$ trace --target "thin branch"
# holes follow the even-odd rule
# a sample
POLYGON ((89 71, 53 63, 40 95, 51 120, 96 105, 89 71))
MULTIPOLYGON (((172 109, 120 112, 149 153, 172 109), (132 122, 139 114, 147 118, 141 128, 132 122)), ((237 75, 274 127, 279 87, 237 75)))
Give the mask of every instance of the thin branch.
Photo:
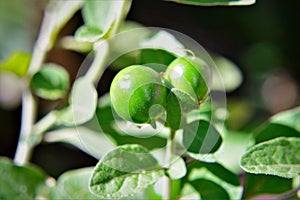
POLYGON ((32 75, 40 69, 44 60, 50 44, 51 34, 52 28, 52 24, 49 24, 51 20, 51 16, 45 12, 45 13, 38 38, 34 47, 32 58, 29 67, 27 78, 23 87, 22 102, 22 116, 20 134, 16 152, 15 155, 14 162, 19 165, 24 165, 30 159, 32 152, 32 146, 29 141, 30 136, 32 131, 32 128, 36 118, 36 103, 34 98, 30 90, 29 83, 32 75))
POLYGON ((109 45, 107 41, 103 40, 96 43, 95 42, 94 48, 95 56, 92 64, 89 69, 85 75, 85 78, 94 84, 98 82, 104 71, 106 66, 106 59, 108 55, 109 49, 109 45))
POLYGON ((32 150, 31 151, 32 148, 29 142, 27 141, 31 133, 33 122, 34 124, 35 118, 36 108, 36 104, 34 99, 28 86, 25 85, 23 90, 22 99, 22 113, 21 126, 19 140, 14 160, 15 163, 19 165, 23 165, 28 161, 31 156, 32 150))
MULTIPOLYGON (((165 159, 167 166, 166 164, 166 168, 169 168, 171 164, 172 158, 173 153, 175 148, 175 139, 174 141, 175 133, 177 131, 173 130, 172 129, 169 137, 167 141, 166 150, 166 154, 165 159)), ((166 176, 163 192, 163 200, 170 200, 172 197, 172 182, 171 178, 167 177, 166 176)))

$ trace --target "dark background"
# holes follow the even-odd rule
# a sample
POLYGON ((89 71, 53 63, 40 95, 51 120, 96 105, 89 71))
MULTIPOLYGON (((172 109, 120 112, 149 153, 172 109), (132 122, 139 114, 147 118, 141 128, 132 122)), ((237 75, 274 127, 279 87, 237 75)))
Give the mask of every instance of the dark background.
MULTIPOLYGON (((241 87, 232 92, 228 93, 228 99, 241 99, 246 100, 254 111, 252 119, 265 119, 273 113, 299 105, 299 85, 300 69, 299 62, 300 52, 299 48, 300 42, 300 0, 258 0, 255 5, 242 7, 200 7, 185 5, 159 0, 134 0, 128 16, 129 20, 136 21, 146 26, 169 28, 183 33, 195 39, 210 52, 217 53, 230 59, 240 67, 244 77, 241 87), (262 87, 267 79, 277 77, 279 81, 271 83, 269 97, 279 102, 274 104, 262 98, 262 87), (298 98, 293 101, 287 101, 294 95, 298 98)), ((68 145, 62 144, 41 144, 35 149, 32 161, 40 166, 53 176, 57 176, 66 170, 95 164, 96 160, 68 145)), ((5 39, 0 33, 1 46, 0 59, 4 59, 11 51, 8 47, 7 40, 14 40, 24 36, 28 44, 27 47, 15 45, 11 47, 30 52, 37 33, 42 14, 43 3, 36 1, 35 6, 15 5, 15 12, 25 12, 25 16, 30 16, 28 21, 17 22, 10 32, 6 29, 4 20, 8 20, 11 25, 11 18, 0 18, 1 32, 7 34, 5 39), (28 35, 15 36, 11 35, 17 25, 28 35)), ((17 142, 20 125, 21 106, 9 109, 1 105, 0 112, 0 155, 13 158, 17 142)), ((53 61, 65 66, 70 73, 73 81, 84 56, 80 54, 55 48, 48 54, 47 61, 53 61)), ((83 22, 79 11, 62 31, 60 36, 73 34, 76 29, 83 22)), ((100 94, 107 92, 114 72, 106 71, 99 85, 100 94)), ((39 117, 58 103, 45 101, 40 99, 40 110, 39 117)), ((0 0, 0 7, 10 3, 8 1, 0 0)))

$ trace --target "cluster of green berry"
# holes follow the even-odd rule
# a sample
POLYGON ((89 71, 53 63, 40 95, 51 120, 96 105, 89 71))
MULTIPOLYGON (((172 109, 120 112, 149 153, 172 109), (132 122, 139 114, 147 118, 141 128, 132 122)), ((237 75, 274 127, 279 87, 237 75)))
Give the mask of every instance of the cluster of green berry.
POLYGON ((164 107, 168 104, 168 96, 170 89, 174 88, 182 90, 194 98, 196 101, 201 102, 208 94, 209 90, 205 78, 207 70, 207 65, 201 59, 194 57, 187 56, 177 58, 170 63, 165 72, 159 73, 149 67, 141 65, 133 65, 125 68, 116 75, 111 85, 110 91, 111 103, 116 113, 123 119, 136 123, 150 123, 151 119, 150 120, 149 109, 154 105, 160 105, 164 107))

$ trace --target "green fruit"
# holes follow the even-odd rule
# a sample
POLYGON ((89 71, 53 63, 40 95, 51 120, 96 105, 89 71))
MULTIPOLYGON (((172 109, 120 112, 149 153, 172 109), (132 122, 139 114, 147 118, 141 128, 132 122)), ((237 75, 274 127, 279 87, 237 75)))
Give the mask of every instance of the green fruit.
POLYGON ((150 68, 140 65, 134 65, 123 69, 116 75, 111 85, 110 92, 111 102, 112 106, 118 115, 123 119, 137 123, 150 123, 149 109, 154 105, 158 104, 165 107, 167 94, 167 89, 162 83, 162 79, 160 74, 150 68))
POLYGON ((205 63, 201 59, 193 57, 180 57, 171 62, 166 71, 164 77, 167 81, 171 83, 173 87, 182 90, 186 92, 199 101, 203 100, 207 95, 209 90, 206 82, 204 78, 209 75, 208 69, 205 63))

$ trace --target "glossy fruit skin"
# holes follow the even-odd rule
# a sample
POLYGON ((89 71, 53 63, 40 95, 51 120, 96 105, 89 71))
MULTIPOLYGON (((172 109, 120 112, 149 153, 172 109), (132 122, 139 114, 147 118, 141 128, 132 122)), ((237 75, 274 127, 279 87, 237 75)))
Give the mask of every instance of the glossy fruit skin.
POLYGON ((131 121, 135 123, 150 123, 149 110, 153 105, 157 104, 165 106, 166 102, 167 94, 167 88, 163 84, 161 75, 152 69, 145 66, 139 65, 132 65, 120 71, 115 77, 112 82, 110 90, 111 104, 117 114, 122 118, 126 120, 131 121))
POLYGON ((182 90, 186 92, 199 101, 203 100, 207 95, 209 91, 207 84, 204 77, 209 75, 208 67, 206 66, 205 62, 198 58, 192 57, 179 57, 170 63, 164 75, 165 80, 167 80, 174 87, 182 90))

